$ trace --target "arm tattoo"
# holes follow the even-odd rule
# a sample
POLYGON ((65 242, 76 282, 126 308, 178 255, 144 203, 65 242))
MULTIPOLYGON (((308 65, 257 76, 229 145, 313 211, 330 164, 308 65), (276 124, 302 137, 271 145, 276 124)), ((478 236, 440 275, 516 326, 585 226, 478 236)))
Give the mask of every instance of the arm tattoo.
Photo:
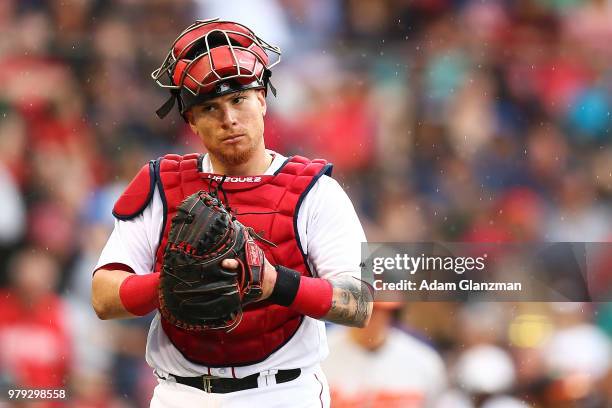
POLYGON ((372 296, 370 291, 365 283, 353 277, 338 277, 329 279, 333 287, 332 305, 328 313, 323 319, 327 321, 348 326, 365 327, 370 318, 372 307, 372 296))

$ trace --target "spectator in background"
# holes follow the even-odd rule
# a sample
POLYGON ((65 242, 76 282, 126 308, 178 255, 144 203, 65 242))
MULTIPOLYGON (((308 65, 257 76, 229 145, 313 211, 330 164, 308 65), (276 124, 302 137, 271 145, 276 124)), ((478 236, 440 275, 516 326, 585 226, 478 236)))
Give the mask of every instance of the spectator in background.
POLYGON ((460 354, 453 368, 454 379, 460 389, 469 395, 469 399, 474 402, 476 407, 484 406, 512 391, 515 384, 515 365, 509 353, 499 346, 484 343, 468 348, 460 354))
POLYGON ((612 366, 612 341, 601 329, 591 322, 593 310, 591 305, 584 303, 551 303, 551 307, 557 328, 546 342, 542 343, 541 352, 549 381, 547 391, 544 395, 544 403, 548 406, 562 407, 587 406, 594 404, 598 383, 602 382, 609 373, 612 366))
POLYGON ((58 263, 45 252, 31 247, 14 254, 9 266, 10 286, 0 292, 0 368, 7 382, 14 388, 50 388, 65 389, 68 376, 72 351, 66 324, 66 314, 63 300, 54 292, 59 276, 58 263))
POLYGON ((393 302, 379 302, 375 304, 369 325, 365 329, 349 328, 337 328, 329 333, 330 356, 324 361, 323 368, 329 381, 333 407, 340 408, 384 408, 407 408, 430 407, 446 386, 446 377, 444 364, 439 354, 429 345, 394 325, 401 310, 401 304, 393 302))
POLYGON ((574 169, 567 172, 559 182, 557 194, 558 203, 554 210, 549 213, 549 218, 546 230, 548 239, 552 241, 589 242, 596 242, 605 241, 610 235, 610 227, 612 219, 608 205, 599 202, 595 188, 586 171, 582 169, 574 169))

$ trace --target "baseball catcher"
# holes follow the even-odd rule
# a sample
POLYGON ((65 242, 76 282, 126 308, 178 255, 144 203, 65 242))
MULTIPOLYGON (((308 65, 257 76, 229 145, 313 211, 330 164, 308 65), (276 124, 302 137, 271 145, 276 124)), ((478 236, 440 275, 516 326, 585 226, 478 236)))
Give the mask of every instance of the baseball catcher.
POLYGON ((95 268, 92 285, 92 306, 101 319, 130 318, 154 313, 147 339, 146 360, 159 380, 150 407, 181 408, 188 406, 252 407, 329 406, 329 391, 319 364, 328 352, 324 321, 362 327, 367 324, 371 311, 371 292, 361 278, 361 243, 367 241, 352 203, 338 182, 331 177, 332 167, 326 160, 284 155, 266 148, 264 134, 268 92, 276 94, 270 82, 273 67, 280 61, 280 49, 264 41, 246 26, 235 22, 214 19, 199 20, 182 31, 172 44, 162 64, 150 74, 156 84, 169 92, 169 98, 156 112, 161 119, 171 113, 173 106, 202 143, 206 153, 167 154, 142 166, 113 207, 116 224, 95 268))

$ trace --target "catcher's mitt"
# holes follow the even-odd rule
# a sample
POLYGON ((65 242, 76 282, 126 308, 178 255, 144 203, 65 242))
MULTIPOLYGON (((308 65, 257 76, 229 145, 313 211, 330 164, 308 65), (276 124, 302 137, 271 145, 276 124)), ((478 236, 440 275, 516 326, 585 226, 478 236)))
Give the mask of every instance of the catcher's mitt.
POLYGON ((233 330, 240 322, 243 306, 260 298, 262 293, 261 287, 264 269, 264 254, 251 236, 251 230, 245 227, 233 217, 218 199, 202 190, 187 197, 179 206, 171 224, 160 277, 159 297, 160 311, 163 317, 176 326, 188 330, 199 331, 215 329, 233 330), (233 258, 238 260, 240 267, 236 270, 223 269, 220 265, 223 259, 233 258))

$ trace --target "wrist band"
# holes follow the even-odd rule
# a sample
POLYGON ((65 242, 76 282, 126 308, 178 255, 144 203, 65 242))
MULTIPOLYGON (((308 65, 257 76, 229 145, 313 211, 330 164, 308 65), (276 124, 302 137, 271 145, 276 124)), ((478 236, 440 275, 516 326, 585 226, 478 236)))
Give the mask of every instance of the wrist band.
POLYGON ((149 313, 159 307, 158 293, 159 279, 159 273, 152 273, 145 275, 138 275, 134 274, 124 279, 119 288, 119 297, 125 309, 132 314, 139 316, 143 316, 149 313))
POLYGON ((325 279, 313 278, 302 276, 298 272, 279 265, 274 268, 277 270, 277 279, 272 294, 269 298, 271 302, 288 307, 293 310, 300 313, 317 319, 326 315, 332 306, 333 288, 330 282, 325 279))
POLYGON ((276 265, 275 268, 277 272, 277 278, 272 293, 268 299, 270 301, 276 304, 288 307, 294 300, 297 294, 299 288, 301 275, 298 272, 280 265, 276 265))

